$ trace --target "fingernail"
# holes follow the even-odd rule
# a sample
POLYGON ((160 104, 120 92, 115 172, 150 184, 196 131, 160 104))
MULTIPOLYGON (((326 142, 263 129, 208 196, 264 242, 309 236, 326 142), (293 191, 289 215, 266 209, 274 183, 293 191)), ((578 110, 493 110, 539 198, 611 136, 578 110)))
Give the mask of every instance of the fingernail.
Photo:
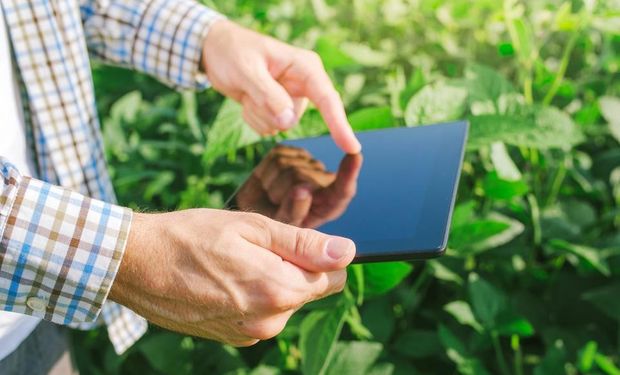
POLYGON ((281 113, 276 117, 276 121, 279 128, 283 130, 284 130, 288 129, 294 125, 295 119, 295 114, 293 110, 294 109, 288 108, 281 113))
POLYGON ((355 147, 354 145, 355 152, 353 153, 357 153, 361 152, 362 146, 360 142, 358 141, 360 140, 355 139, 355 147))
POLYGON ((353 244, 351 240, 341 237, 332 236, 329 240, 327 244, 327 248, 326 250, 329 257, 334 260, 339 260, 348 254, 349 251, 353 244))
POLYGON ((362 146, 360 142, 358 142, 360 141, 356 139, 357 147, 359 153, 362 149, 362 146))

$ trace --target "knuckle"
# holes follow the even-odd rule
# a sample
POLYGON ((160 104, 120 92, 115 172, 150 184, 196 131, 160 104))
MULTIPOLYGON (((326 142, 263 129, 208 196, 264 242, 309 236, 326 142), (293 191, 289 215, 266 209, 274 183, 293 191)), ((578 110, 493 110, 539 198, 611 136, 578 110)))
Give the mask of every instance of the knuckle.
POLYGON ((305 57, 312 65, 318 66, 322 67, 323 65, 322 59, 318 53, 314 51, 308 50, 305 57))
POLYGON ((258 213, 252 212, 247 212, 244 216, 244 221, 235 225, 242 225, 247 227, 251 230, 258 230, 262 232, 267 232, 269 230, 266 218, 262 215, 258 213))
POLYGON ((319 233, 311 229, 307 229, 303 228, 296 231, 295 240, 295 245, 294 250, 295 254, 301 257, 308 255, 308 251, 323 249, 321 237, 316 234, 319 233))
POLYGON ((243 334, 258 340, 267 340, 272 338, 278 335, 285 327, 285 323, 277 321, 267 319, 260 321, 249 323, 244 330, 243 334))
POLYGON ((276 164, 279 169, 280 169, 284 168, 288 166, 287 162, 287 158, 283 155, 277 155, 275 161, 276 164))
POLYGON ((292 308, 296 306, 295 300, 292 295, 288 292, 286 288, 282 288, 275 286, 271 283, 264 283, 262 288, 263 300, 268 311, 285 311, 292 308))
POLYGON ((315 159, 312 159, 311 162, 312 166, 317 169, 322 170, 326 170, 326 167, 324 163, 319 160, 315 159))
POLYGON ((346 198, 349 198, 354 197, 357 193, 357 185, 355 184, 351 184, 346 186, 342 189, 343 196, 346 198))

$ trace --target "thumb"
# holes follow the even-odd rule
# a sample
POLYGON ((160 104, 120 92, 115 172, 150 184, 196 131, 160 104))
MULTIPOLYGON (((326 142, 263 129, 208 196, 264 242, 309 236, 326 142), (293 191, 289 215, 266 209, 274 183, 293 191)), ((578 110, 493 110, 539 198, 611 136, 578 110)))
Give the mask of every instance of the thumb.
POLYGON ((256 244, 275 253, 284 259, 302 268, 312 272, 326 272, 339 270, 345 268, 353 259, 355 255, 355 243, 349 239, 342 237, 329 235, 310 229, 300 228, 266 218, 267 224, 261 226, 262 235, 257 236, 259 240, 256 244))
POLYGON ((255 103, 259 103, 265 106, 272 118, 273 123, 279 130, 288 130, 297 122, 294 103, 291 97, 288 93, 271 75, 266 68, 260 73, 256 74, 252 89, 250 95, 255 103))

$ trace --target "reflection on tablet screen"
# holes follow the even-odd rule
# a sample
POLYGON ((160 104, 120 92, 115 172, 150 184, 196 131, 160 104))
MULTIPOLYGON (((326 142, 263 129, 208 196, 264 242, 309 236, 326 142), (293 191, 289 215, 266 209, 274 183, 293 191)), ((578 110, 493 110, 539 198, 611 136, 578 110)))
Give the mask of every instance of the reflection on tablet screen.
POLYGON ((324 137, 287 141, 273 149, 263 160, 237 194, 236 203, 239 209, 258 212, 279 220, 303 227, 316 228, 322 232, 351 238, 356 242, 358 254, 362 255, 384 251, 392 254, 400 252, 438 252, 445 247, 448 226, 462 160, 468 124, 461 122, 415 128, 399 128, 357 133, 363 148, 363 154, 344 156, 329 137, 324 137), (298 203, 293 199, 295 187, 312 191, 311 199, 298 203))

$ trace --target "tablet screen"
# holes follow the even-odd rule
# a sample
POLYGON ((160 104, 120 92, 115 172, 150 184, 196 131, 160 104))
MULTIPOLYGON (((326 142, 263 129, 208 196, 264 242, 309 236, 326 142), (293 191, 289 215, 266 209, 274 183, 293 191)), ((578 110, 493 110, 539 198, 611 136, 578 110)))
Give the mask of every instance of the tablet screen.
MULTIPOLYGON (((323 164, 326 169, 334 175, 347 174, 356 176, 354 185, 349 182, 343 185, 341 194, 333 194, 319 203, 325 206, 318 210, 319 214, 324 213, 324 217, 316 218, 306 226, 314 227, 323 232, 350 238, 357 244, 356 261, 411 259, 424 258, 441 255, 446 246, 450 217, 455 197, 468 127, 466 122, 451 123, 407 128, 394 128, 356 133, 362 145, 362 156, 345 156, 328 136, 282 142, 285 146, 304 150, 323 164)), ((338 184, 338 176, 333 184, 338 184)))

